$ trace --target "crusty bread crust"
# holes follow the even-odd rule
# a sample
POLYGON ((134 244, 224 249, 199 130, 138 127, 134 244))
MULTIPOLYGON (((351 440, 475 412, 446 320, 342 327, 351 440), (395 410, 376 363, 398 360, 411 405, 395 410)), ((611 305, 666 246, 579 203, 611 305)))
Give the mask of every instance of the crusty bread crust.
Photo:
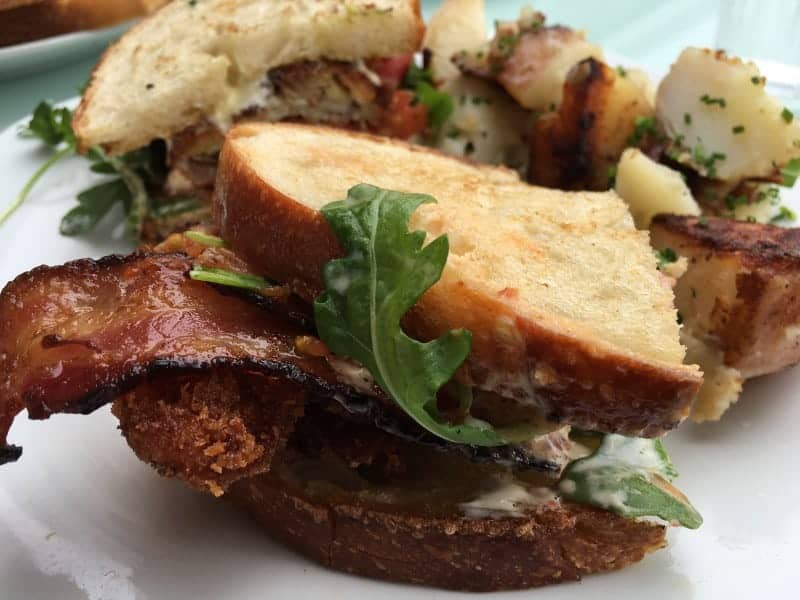
POLYGON ((136 25, 106 51, 92 73, 91 82, 72 120, 81 153, 96 144, 115 155, 142 147, 155 139, 165 139, 208 119, 225 128, 238 112, 245 109, 270 69, 300 61, 325 59, 350 61, 412 53, 417 50, 425 32, 418 0, 388 0, 341 2, 334 0, 270 0, 205 0, 195 3, 173 1, 156 14, 136 25))
POLYGON ((0 47, 8 46, 68 33, 110 26, 135 17, 142 16, 164 4, 167 0, 116 0, 112 2, 98 2, 94 0, 29 0, 16 2, 0 3, 0 47))
POLYGON ((610 512, 570 503, 543 505, 523 517, 501 518, 434 517, 365 507, 354 496, 351 502, 331 504, 324 499, 312 498, 270 474, 238 481, 229 492, 234 501, 247 509, 269 533, 281 539, 310 558, 332 569, 373 578, 475 592, 521 589, 580 579, 583 575, 620 569, 635 562, 664 545, 665 531, 662 525, 619 517, 610 512))
MULTIPOLYGON (((403 322, 411 334, 423 339, 432 339, 454 327, 465 327, 474 333, 472 350, 462 377, 478 386, 542 405, 553 417, 585 429, 655 437, 677 426, 687 415, 691 402, 703 379, 694 368, 631 356, 590 337, 582 338, 553 328, 551 323, 540 323, 518 313, 500 299, 468 288, 462 280, 431 288, 403 322), (507 331, 498 331, 497 323, 505 323, 507 331)), ((226 143, 221 154, 215 196, 216 217, 226 240, 252 263, 261 266, 268 277, 290 284, 309 301, 322 292, 321 267, 326 261, 342 255, 342 248, 320 213, 285 195, 265 182, 265 174, 256 172, 233 143, 226 143)), ((381 144, 399 144, 424 158, 432 151, 393 140, 349 132, 337 132, 337 136, 362 136, 381 144)), ((235 129, 229 136, 229 141, 250 132, 249 126, 235 129)), ((326 131, 323 127, 282 125, 287 131, 294 126, 326 131)))

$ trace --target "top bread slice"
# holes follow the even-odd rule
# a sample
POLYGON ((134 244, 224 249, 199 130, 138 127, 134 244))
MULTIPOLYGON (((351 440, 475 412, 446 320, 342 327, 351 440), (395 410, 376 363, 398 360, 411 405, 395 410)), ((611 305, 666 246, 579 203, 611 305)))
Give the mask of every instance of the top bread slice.
POLYGON ((697 366, 685 366, 672 290, 658 271, 646 232, 637 231, 623 201, 613 193, 565 192, 529 186, 507 169, 476 165, 398 141, 317 126, 293 124, 243 124, 230 131, 221 154, 215 193, 215 212, 223 237, 270 278, 291 284, 309 301, 322 291, 321 268, 326 261, 342 254, 342 248, 318 209, 327 203, 344 198, 351 186, 364 182, 384 188, 432 194, 439 202, 418 208, 410 227, 428 232, 428 240, 447 232, 451 252, 441 280, 426 293, 404 323, 411 334, 428 340, 451 328, 464 327, 473 332, 473 347, 462 376, 480 387, 544 407, 555 418, 588 429, 654 437, 676 426, 685 416, 702 379, 697 366))
POLYGON ((174 1, 132 29, 107 51, 98 66, 72 122, 82 150, 98 144, 114 155, 141 147, 156 138, 169 139, 175 134, 206 119, 225 125, 256 96, 268 70, 298 61, 325 59, 347 61, 412 53, 418 49, 424 30, 417 0, 355 0, 344 2, 333 0, 203 0, 198 2, 174 1))

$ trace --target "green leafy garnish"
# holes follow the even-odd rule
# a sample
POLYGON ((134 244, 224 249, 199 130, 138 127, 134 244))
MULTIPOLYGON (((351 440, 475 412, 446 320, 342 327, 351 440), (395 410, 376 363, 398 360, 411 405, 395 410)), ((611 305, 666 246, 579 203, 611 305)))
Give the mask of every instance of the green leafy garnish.
POLYGON ((47 161, 40 166, 20 191, 16 197, 0 214, 0 226, 13 215, 25 201, 35 185, 50 168, 63 159, 75 153, 75 137, 71 127, 72 112, 66 108, 55 108, 47 102, 41 102, 35 109, 31 119, 28 123, 19 133, 20 137, 36 138, 55 152, 47 161))
POLYGON ((785 107, 784 107, 781 113, 781 116, 784 121, 789 124, 793 122, 794 116, 793 112, 789 109, 785 107))
POLYGON ((197 231, 185 231, 184 236, 190 240, 205 246, 214 247, 227 248, 228 244, 222 238, 201 232, 197 231))
POLYGON ((331 203, 322 208, 322 213, 348 254, 344 258, 329 261, 322 270, 326 289, 314 302, 315 319, 321 339, 336 354, 356 360, 370 371, 378 385, 412 418, 425 429, 451 442, 487 446, 502 445, 507 441, 487 423, 469 418, 462 424, 446 422, 437 407, 437 391, 452 378, 471 350, 471 333, 465 330, 454 330, 433 341, 425 343, 412 339, 403 332, 400 322, 404 315, 441 276, 449 251, 448 237, 444 234, 423 247, 425 232, 408 232, 411 214, 421 205, 436 202, 431 196, 396 192, 362 184, 349 189, 347 200, 331 203))
POLYGON ((655 250, 654 252, 658 262, 657 269, 663 269, 667 264, 675 263, 678 259, 678 254, 671 248, 667 247, 661 250, 655 250))
POLYGON ((631 438, 608 433, 599 448, 589 457, 575 461, 567 467, 559 484, 559 490, 563 496, 573 501, 603 508, 625 517, 656 517, 694 530, 702 524, 702 518, 686 497, 669 483, 678 475, 666 453, 660 440, 631 438))
MULTIPOLYGON (((121 204, 124 210, 129 233, 133 239, 139 240, 146 217, 166 218, 201 207, 195 199, 181 198, 158 200, 152 196, 151 191, 162 188, 166 174, 164 149, 156 144, 118 156, 108 156, 98 147, 90 148, 86 155, 93 173, 118 177, 102 182, 80 193, 77 198, 78 204, 64 216, 60 225, 60 231, 63 235, 72 236, 86 233, 91 230, 110 212, 114 205, 121 204)), ((35 109, 29 122, 20 132, 20 136, 37 139, 54 151, 53 155, 38 169, 9 206, 0 213, 0 226, 24 203, 34 186, 49 169, 60 160, 76 153, 76 140, 72 125, 72 111, 64 107, 54 107, 46 102, 41 102, 35 109)))
POLYGON ((414 102, 423 104, 427 109, 427 117, 429 126, 434 130, 440 129, 453 112, 454 106, 452 97, 445 92, 436 89, 433 75, 430 69, 423 69, 412 62, 404 79, 403 87, 414 91, 414 102))
POLYGON ((800 177, 800 158, 793 158, 781 169, 782 181, 782 185, 786 187, 793 187, 798 177, 800 177))
POLYGON ((78 206, 72 209, 62 218, 59 230, 62 235, 71 236, 83 234, 93 229, 97 224, 111 209, 118 202, 127 203, 129 196, 128 191, 124 183, 120 180, 114 180, 100 184, 82 192, 77 196, 78 206))
POLYGON ((770 219, 770 223, 777 223, 787 221, 792 222, 797 220, 797 216, 793 210, 783 204, 779 209, 778 213, 770 219))
POLYGON ((260 291, 272 286, 272 283, 267 279, 251 274, 235 272, 217 268, 207 267, 200 265, 195 265, 189 273, 190 278, 194 280, 226 286, 233 287, 255 291, 260 291))

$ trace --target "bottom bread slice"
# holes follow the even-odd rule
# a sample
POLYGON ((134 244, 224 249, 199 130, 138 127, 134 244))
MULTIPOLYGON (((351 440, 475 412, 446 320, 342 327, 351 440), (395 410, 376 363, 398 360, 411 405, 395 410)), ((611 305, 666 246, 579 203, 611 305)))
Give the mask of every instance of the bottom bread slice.
POLYGON ((367 577, 467 591, 492 591, 521 589, 580 579, 584 575, 623 568, 664 545, 664 526, 623 518, 606 511, 564 502, 538 508, 519 517, 501 518, 490 516, 469 518, 455 514, 451 516, 428 516, 384 508, 366 508, 354 494, 350 502, 313 497, 269 474, 240 481, 229 492, 237 503, 245 507, 268 532, 326 567, 367 577))

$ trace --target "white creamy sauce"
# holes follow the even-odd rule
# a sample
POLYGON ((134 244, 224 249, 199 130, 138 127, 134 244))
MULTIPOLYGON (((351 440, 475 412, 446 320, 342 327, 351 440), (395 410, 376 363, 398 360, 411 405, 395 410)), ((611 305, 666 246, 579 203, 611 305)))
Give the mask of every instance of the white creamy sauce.
POLYGON ((554 490, 549 487, 530 487, 524 486, 510 478, 498 478, 496 486, 469 502, 462 503, 458 506, 468 518, 507 517, 523 517, 527 508, 548 503, 558 498, 554 490))
POLYGON ((373 71, 369 69, 363 59, 357 59, 353 64, 357 71, 364 75, 374 86, 379 87, 383 84, 379 75, 373 71))

